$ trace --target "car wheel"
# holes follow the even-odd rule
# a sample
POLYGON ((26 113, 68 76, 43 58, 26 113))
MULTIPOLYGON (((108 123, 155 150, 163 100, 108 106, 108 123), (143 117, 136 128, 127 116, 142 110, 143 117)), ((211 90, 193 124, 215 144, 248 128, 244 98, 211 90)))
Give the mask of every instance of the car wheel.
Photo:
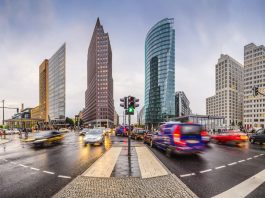
POLYGON ((253 138, 251 138, 250 141, 251 144, 254 144, 255 142, 253 138))
POLYGON ((172 150, 169 148, 167 148, 166 151, 166 155, 167 157, 171 157, 172 155, 172 150))

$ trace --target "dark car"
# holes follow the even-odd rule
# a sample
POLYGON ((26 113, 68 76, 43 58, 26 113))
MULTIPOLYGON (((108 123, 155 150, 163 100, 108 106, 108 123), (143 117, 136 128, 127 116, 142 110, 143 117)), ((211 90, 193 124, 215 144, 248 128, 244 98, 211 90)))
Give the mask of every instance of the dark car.
POLYGON ((203 132, 202 125, 198 124, 188 123, 168 122, 160 126, 160 129, 157 135, 153 135, 151 140, 150 145, 152 148, 154 146, 158 148, 166 151, 167 156, 170 156, 175 153, 187 154, 190 153, 198 153, 202 152, 205 148, 205 144, 202 139, 202 135, 201 133, 203 132))
POLYGON ((53 145, 51 144, 61 143, 64 137, 60 132, 56 131, 47 131, 43 132, 39 132, 41 133, 35 136, 37 137, 33 138, 30 138, 24 141, 27 143, 31 145, 36 147, 41 146, 43 147, 53 145))
POLYGON ((144 140, 143 138, 145 144, 149 144, 149 146, 152 140, 153 136, 154 136, 158 134, 157 130, 156 132, 147 131, 144 136, 144 140))
POLYGON ((265 129, 260 129, 255 132, 257 133, 252 134, 249 139, 249 140, 252 144, 256 143, 256 142, 261 144, 264 143, 265 143, 265 129))
MULTIPOLYGON (((120 126, 116 128, 115 135, 118 136, 128 136, 129 128, 130 127, 126 125, 124 126, 120 126)), ((131 129, 132 131, 132 128, 131 129)))
POLYGON ((143 129, 139 128, 134 128, 133 132, 132 130, 131 138, 137 140, 143 140, 144 138, 145 133, 147 133, 147 131, 143 129))

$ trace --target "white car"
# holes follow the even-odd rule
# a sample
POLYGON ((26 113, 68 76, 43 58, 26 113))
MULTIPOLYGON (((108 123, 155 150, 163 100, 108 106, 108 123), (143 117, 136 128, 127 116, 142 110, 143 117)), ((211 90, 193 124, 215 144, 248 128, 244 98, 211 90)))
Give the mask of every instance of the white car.
POLYGON ((19 134, 19 130, 17 129, 7 129, 9 130, 5 130, 5 133, 6 135, 19 134))
POLYGON ((83 130, 79 132, 79 135, 86 135, 86 133, 90 130, 88 128, 84 128, 83 130))

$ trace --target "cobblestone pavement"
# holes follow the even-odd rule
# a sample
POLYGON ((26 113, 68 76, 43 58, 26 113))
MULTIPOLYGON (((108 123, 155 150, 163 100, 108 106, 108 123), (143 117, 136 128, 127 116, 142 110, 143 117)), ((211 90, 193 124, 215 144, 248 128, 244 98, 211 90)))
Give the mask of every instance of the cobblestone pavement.
POLYGON ((193 193, 174 175, 170 174, 170 175, 163 176, 143 179, 134 177, 124 177, 96 178, 81 176, 79 176, 75 179, 63 189, 54 196, 54 198, 65 198, 72 197, 70 198, 92 197, 105 198, 103 197, 114 198, 174 198, 178 198, 183 197, 187 198, 198 197, 193 193))

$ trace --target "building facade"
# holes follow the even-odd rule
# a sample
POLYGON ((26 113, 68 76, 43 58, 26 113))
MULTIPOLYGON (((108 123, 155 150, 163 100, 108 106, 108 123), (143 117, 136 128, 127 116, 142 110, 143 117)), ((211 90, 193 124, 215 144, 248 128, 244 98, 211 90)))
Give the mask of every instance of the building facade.
MULTIPOLYGON (((48 119, 52 121, 53 123, 60 122, 64 120, 65 120, 65 65, 66 47, 65 42, 54 55, 49 59, 48 64, 48 85, 46 88, 45 86, 41 87, 39 87, 43 90, 47 88, 48 86, 48 90, 46 90, 48 93, 48 104, 45 103, 46 95, 45 93, 40 93, 40 108, 47 108, 48 106, 48 116, 47 114, 48 119)), ((44 77, 39 80, 43 82, 46 81, 46 77, 42 76, 42 77, 44 77)))
POLYGON ((87 61, 87 89, 85 93, 85 101, 84 120, 88 125, 95 126, 99 126, 112 127, 114 120, 114 110, 113 89, 112 66, 112 52, 108 33, 105 33, 103 28, 98 17, 88 50, 87 61))
POLYGON ((46 58, 41 64, 39 67, 39 109, 40 119, 44 119, 45 122, 48 122, 48 109, 49 105, 48 100, 49 93, 48 88, 48 82, 49 78, 48 73, 48 68, 49 62, 46 58))
POLYGON ((253 42, 244 47, 244 121, 243 123, 245 128, 249 129, 250 128, 264 127, 265 123, 265 97, 260 95, 253 97, 252 87, 258 86, 260 92, 265 93, 265 49, 264 45, 256 46, 253 42))
POLYGON ((145 111, 145 122, 148 126, 148 128, 159 125, 159 123, 166 120, 170 117, 175 117, 175 31, 173 27, 174 19, 165 18, 153 26, 149 31, 146 37, 145 44, 145 111))
POLYGON ((218 60, 218 62, 215 66, 215 86, 216 84, 215 92, 216 92, 215 96, 210 97, 206 99, 206 114, 213 116, 221 116, 225 117, 224 123, 226 127, 236 127, 242 123, 243 117, 243 65, 231 57, 230 56, 221 54, 221 56, 218 60))
POLYGON ((116 111, 115 109, 114 114, 114 126, 119 126, 119 116, 117 112, 116 111))
POLYGON ((145 119, 144 106, 143 106, 139 112, 137 118, 138 125, 145 125, 145 119))
POLYGON ((188 99, 183 91, 178 91, 177 93, 176 91, 175 98, 175 104, 176 114, 175 112, 176 117, 190 115, 192 113, 190 107, 190 103, 188 99))

